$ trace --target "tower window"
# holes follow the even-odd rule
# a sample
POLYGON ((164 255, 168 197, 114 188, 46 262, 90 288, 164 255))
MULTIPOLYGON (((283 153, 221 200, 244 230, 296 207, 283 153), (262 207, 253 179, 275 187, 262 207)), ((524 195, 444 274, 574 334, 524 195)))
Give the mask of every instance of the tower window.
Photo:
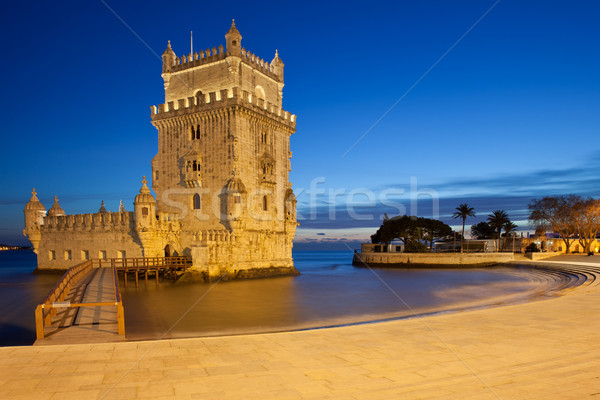
POLYGON ((233 40, 232 43, 233 46, 236 46, 237 45, 237 41, 235 40, 233 40))
POLYGON ((200 195, 196 193, 193 197, 193 209, 195 210, 199 210, 201 207, 201 202, 200 195))
POLYGON ((55 250, 50 250, 49 253, 49 260, 56 260, 56 257, 55 250))
POLYGON ((71 260, 72 260, 72 254, 71 250, 65 250, 64 253, 64 259, 68 261, 71 260))
POLYGON ((99 259, 106 260, 107 258, 107 254, 106 250, 100 250, 99 253, 99 259))
POLYGON ((85 261, 89 260, 89 251, 87 250, 81 250, 81 260, 85 261))
POLYGON ((235 196, 234 197, 234 203, 236 204, 240 204, 241 202, 241 196, 237 195, 235 196))
POLYGON ((264 196, 263 197, 263 211, 268 211, 268 199, 266 195, 264 196))
POLYGON ((142 210, 142 214, 143 216, 147 216, 148 214, 148 209, 147 207, 143 207, 142 210))

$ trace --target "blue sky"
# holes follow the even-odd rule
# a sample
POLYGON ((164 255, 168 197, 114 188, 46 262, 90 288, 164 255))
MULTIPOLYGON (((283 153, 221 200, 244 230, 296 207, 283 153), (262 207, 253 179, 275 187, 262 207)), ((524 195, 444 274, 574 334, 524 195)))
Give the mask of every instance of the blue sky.
POLYGON ((299 202, 300 224, 296 248, 329 248, 366 239, 380 223, 381 214, 405 211, 435 217, 430 196, 419 196, 416 209, 409 200, 420 193, 433 193, 439 200, 439 217, 450 224, 452 209, 464 201, 475 207, 478 216, 467 225, 480 221, 493 210, 504 208, 523 230, 527 230, 527 201, 548 194, 575 193, 600 197, 599 163, 600 72, 600 4, 595 1, 559 2, 537 1, 423 1, 325 3, 239 2, 73 1, 35 4, 12 2, 4 6, 5 21, 0 27, 4 42, 1 68, 4 81, 1 105, 3 116, 0 168, 0 242, 27 244, 21 234, 24 206, 34 185, 47 209, 56 194, 67 213, 95 212, 103 199, 110 210, 117 210, 120 198, 130 210, 142 175, 150 175, 150 161, 157 151, 157 133, 150 123, 150 106, 163 102, 160 55, 170 39, 177 54, 189 52, 189 32, 193 29, 195 49, 221 45, 233 17, 243 37, 242 46, 268 61, 277 49, 285 65, 284 109, 298 115, 297 133, 292 137, 292 180, 299 202), (309 201, 311 184, 322 192, 309 201), (348 203, 356 207, 354 216, 348 209, 348 203))

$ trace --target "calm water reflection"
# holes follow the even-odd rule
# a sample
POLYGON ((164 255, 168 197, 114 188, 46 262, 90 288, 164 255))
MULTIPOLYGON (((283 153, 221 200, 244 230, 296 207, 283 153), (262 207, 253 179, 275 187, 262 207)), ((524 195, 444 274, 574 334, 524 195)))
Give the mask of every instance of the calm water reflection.
POLYGON ((35 321, 34 316, 35 308, 54 286, 62 274, 32 274, 36 267, 36 255, 31 251, 0 251, 0 346, 29 345, 35 341, 35 321))
MULTIPOLYGON (((512 294, 511 301, 531 298, 548 287, 543 287, 544 279, 539 272, 533 273, 528 268, 506 268, 459 270, 404 270, 380 269, 373 272, 367 269, 352 267, 350 252, 316 252, 296 251, 293 256, 301 276, 209 284, 175 284, 169 281, 163 282, 157 288, 153 283, 146 286, 122 288, 125 305, 127 336, 131 339, 202 336, 291 330, 368 321, 413 315, 403 301, 415 312, 422 313, 463 307, 473 303, 493 304, 512 294)), ((55 284, 61 274, 33 274, 36 264, 36 255, 30 251, 0 251, 0 346, 33 344, 35 337, 34 308, 55 284)))
POLYGON ((294 255, 296 268, 301 272, 301 276, 207 284, 175 284, 165 281, 157 287, 153 283, 146 286, 142 283, 138 289, 130 285, 127 291, 122 287, 125 306, 127 336, 131 339, 144 339, 164 337, 182 337, 280 331, 351 323, 412 315, 412 310, 421 313, 462 307, 472 302, 491 303, 498 301, 499 296, 516 295, 521 299, 532 295, 539 283, 532 282, 528 270, 509 268, 454 270, 411 270, 379 269, 374 271, 351 266, 352 253, 348 252, 318 252, 296 251, 294 255))

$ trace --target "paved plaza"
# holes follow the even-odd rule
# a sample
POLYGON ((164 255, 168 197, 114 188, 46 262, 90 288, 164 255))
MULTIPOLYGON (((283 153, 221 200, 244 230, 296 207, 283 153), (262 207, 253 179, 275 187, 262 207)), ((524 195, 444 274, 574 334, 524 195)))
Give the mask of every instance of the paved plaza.
POLYGON ((176 340, 0 348, 0 399, 281 399, 600 399, 600 293, 598 264, 587 264, 588 258, 578 258, 589 277, 586 284, 553 298, 522 304, 387 322, 297 332, 176 340))

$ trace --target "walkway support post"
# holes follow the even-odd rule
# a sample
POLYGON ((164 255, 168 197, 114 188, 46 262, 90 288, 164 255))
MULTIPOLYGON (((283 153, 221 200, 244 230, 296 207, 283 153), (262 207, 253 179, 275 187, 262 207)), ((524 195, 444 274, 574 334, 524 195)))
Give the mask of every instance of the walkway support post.
POLYGON ((39 339, 44 339, 44 326, 43 309, 42 305, 37 305, 35 312, 36 333, 36 337, 39 341, 39 339))
POLYGON ((118 302, 117 307, 118 330, 118 334, 121 335, 125 335, 124 311, 124 309, 122 303, 123 302, 118 302))

